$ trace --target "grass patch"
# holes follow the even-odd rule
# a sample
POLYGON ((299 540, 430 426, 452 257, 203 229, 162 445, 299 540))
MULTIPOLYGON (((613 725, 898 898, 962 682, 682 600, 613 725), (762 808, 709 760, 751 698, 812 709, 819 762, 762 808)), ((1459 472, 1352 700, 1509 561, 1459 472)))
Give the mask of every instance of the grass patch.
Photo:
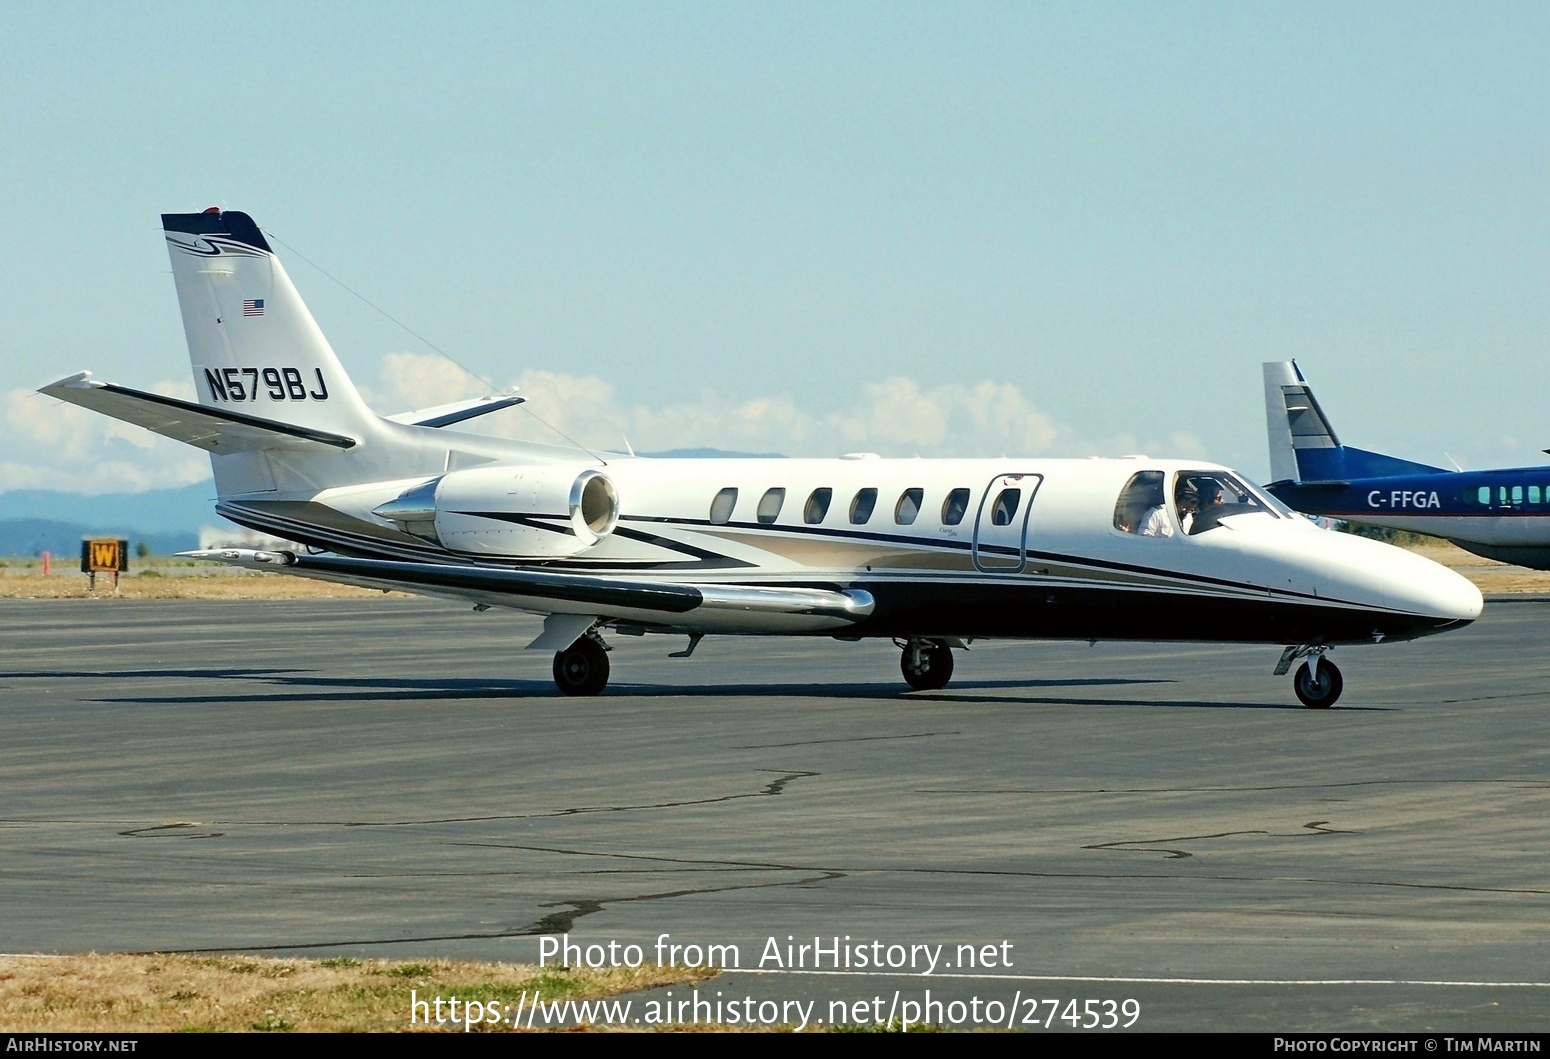
POLYGON ((541 969, 531 965, 434 960, 409 962, 341 957, 321 960, 260 958, 243 956, 85 955, 58 957, 0 957, 0 1025, 13 1032, 277 1032, 437 1030, 436 1026, 409 1025, 411 989, 422 999, 435 995, 515 1006, 522 994, 542 990, 545 999, 590 999, 711 977, 712 971, 679 968, 541 969))

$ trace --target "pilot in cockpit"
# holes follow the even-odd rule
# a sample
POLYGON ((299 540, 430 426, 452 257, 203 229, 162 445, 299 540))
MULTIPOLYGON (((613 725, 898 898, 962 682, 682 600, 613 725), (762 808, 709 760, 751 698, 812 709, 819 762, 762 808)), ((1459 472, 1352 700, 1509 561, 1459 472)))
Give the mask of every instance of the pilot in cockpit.
POLYGON ((1226 512, 1223 486, 1217 478, 1209 476, 1196 476, 1186 481, 1192 497, 1191 513, 1187 520, 1183 514, 1182 487, 1180 503, 1181 522, 1187 535, 1198 534, 1219 525, 1222 515, 1226 512))
POLYGON ((1181 528, 1186 535, 1191 533, 1195 515, 1199 506, 1199 488, 1195 478, 1180 478, 1175 497, 1181 528))

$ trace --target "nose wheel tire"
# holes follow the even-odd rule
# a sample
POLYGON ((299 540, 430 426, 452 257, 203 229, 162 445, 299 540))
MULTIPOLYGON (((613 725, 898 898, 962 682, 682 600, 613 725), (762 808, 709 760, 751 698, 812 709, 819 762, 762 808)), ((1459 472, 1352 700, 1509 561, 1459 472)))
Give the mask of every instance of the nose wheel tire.
POLYGON ((1328 708, 1338 700, 1343 689, 1343 679, 1339 669, 1331 662, 1326 659, 1319 662, 1317 679, 1313 677, 1309 666, 1306 662, 1297 670, 1293 680, 1295 694, 1306 707, 1317 709, 1328 708))
POLYGON ((901 660, 901 669, 905 680, 914 690, 939 690, 947 685, 953 673, 954 663, 951 649, 944 644, 933 641, 919 645, 918 650, 910 646, 905 647, 901 660))
POLYGON ((585 635, 570 647, 554 654, 553 675, 556 686, 563 694, 571 696, 590 696, 600 694, 606 686, 609 676, 609 661, 604 648, 593 638, 585 635))

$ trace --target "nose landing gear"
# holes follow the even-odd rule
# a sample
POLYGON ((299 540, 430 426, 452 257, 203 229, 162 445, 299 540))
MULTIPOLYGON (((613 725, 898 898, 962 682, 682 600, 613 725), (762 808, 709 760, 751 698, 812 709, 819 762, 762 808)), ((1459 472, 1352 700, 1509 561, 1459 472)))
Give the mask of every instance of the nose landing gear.
POLYGON ((940 640, 912 639, 902 645, 901 670, 907 683, 915 690, 939 690, 947 685, 953 673, 954 663, 951 647, 940 640))
POLYGON ((1329 708, 1337 701, 1343 690, 1343 675, 1334 663, 1323 657, 1329 649, 1321 644, 1286 648, 1275 671, 1275 675, 1283 675, 1298 657, 1309 658, 1295 673, 1293 683, 1294 693, 1305 706, 1315 709, 1329 708))

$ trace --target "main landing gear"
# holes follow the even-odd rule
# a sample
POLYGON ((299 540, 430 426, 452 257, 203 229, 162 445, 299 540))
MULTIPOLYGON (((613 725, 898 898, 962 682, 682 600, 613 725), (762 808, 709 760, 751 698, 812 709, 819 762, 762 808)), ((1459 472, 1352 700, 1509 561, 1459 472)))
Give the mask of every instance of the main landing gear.
POLYGON ((602 692, 608 681, 610 668, 607 653, 608 648, 595 633, 589 632, 577 640, 569 647, 556 653, 553 664, 553 676, 557 687, 563 694, 571 696, 593 696, 602 692))
POLYGON ((948 644, 939 640, 912 639, 902 644, 901 669, 905 680, 914 690, 939 690, 947 685, 953 673, 954 663, 952 652, 948 644))
POLYGON ((1343 679, 1340 671, 1334 663, 1324 658, 1328 648, 1321 645, 1305 645, 1285 648, 1274 674, 1283 676, 1297 658, 1308 657, 1294 675, 1293 686, 1295 694, 1305 706, 1315 709, 1329 708, 1337 701, 1343 691, 1343 679))

